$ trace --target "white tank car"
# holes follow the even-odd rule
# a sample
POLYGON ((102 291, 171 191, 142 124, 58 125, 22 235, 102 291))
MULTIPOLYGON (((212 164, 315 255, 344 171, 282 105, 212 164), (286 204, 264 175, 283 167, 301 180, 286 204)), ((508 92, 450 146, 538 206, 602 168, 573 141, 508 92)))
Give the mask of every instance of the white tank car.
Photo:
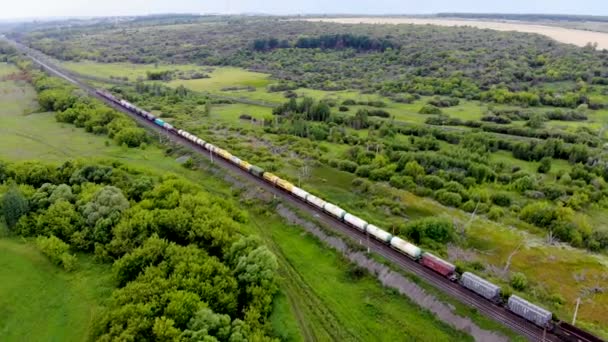
POLYGON ((393 237, 390 242, 391 246, 392 246, 396 249, 404 253, 413 259, 417 260, 420 257, 421 253, 421 249, 418 247, 398 237, 393 237))
POLYGON ((344 216, 347 212, 345 210, 331 203, 327 202, 326 202, 325 206, 322 208, 333 216, 341 220, 343 220, 344 216))
POLYGON ((292 189, 292 193, 296 196, 303 200, 307 200, 306 199, 309 194, 309 193, 298 187, 293 186, 295 187, 292 189))
POLYGON ((325 207, 326 202, 318 197, 311 194, 310 194, 306 197, 306 201, 314 206, 315 206, 320 209, 323 209, 324 205, 325 207))
POLYGON ((464 272, 460 279, 462 285, 467 288, 477 293, 487 299, 498 301, 501 291, 500 287, 480 277, 469 272, 464 272))
POLYGON ((349 213, 344 214, 344 220, 345 222, 350 224, 358 229, 362 231, 365 231, 365 229, 368 224, 367 222, 360 218, 349 213))
POLYGON ((383 230, 372 224, 368 224, 366 228, 366 232, 374 237, 379 240, 388 243, 391 241, 392 235, 389 233, 383 230))

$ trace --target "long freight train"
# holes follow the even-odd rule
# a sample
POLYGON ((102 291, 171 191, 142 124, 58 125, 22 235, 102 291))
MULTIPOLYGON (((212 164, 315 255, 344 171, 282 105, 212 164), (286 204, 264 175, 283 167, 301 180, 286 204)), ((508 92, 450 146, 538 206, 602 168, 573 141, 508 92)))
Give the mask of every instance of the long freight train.
MULTIPOLYGON (((148 112, 103 90, 96 90, 97 94, 129 110, 174 134, 178 135, 233 164, 251 174, 256 176, 298 198, 311 206, 321 210, 352 227, 390 246, 399 252, 452 281, 458 281, 464 287, 484 298, 499 304, 501 303, 501 291, 500 287, 480 277, 469 272, 465 272, 459 278, 456 272, 456 266, 430 253, 422 251, 419 247, 399 237, 394 236, 378 227, 348 212, 336 205, 326 201, 310 193, 275 175, 247 162, 216 146, 184 130, 179 130, 148 112)), ((507 301, 505 308, 542 328, 550 329, 559 327, 562 323, 554 325, 552 319, 552 313, 513 294, 507 301)))

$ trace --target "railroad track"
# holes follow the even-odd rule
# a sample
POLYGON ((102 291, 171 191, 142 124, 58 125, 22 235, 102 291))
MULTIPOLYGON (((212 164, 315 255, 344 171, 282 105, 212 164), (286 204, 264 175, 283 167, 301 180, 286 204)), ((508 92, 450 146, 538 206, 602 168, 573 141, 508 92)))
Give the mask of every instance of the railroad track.
POLYGON ((356 242, 366 241, 370 250, 398 266, 404 270, 415 275, 434 287, 463 303, 476 309, 482 314, 520 334, 531 341, 562 341, 559 337, 534 325, 505 309, 488 301, 480 296, 426 268, 386 245, 349 226, 326 213, 312 206, 236 166, 218 157, 211 156, 201 147, 178 135, 173 134, 132 112, 96 94, 95 89, 80 81, 74 76, 49 63, 42 60, 37 52, 32 53, 30 48, 11 41, 18 49, 26 54, 30 59, 48 72, 69 82, 85 90, 89 95, 126 114, 143 126, 163 135, 168 136, 170 140, 185 146, 208 157, 217 165, 239 175, 268 192, 282 199, 292 205, 311 214, 328 228, 338 232, 352 239, 356 242))

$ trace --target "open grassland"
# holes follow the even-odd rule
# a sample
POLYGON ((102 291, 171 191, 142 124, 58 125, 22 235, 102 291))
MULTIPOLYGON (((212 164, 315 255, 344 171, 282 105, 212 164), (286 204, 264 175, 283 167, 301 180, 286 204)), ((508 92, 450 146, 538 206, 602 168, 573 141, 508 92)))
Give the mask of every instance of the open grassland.
POLYGON ((89 330, 104 299, 109 297, 114 285, 108 265, 95 264, 88 256, 80 255, 76 272, 67 273, 47 260, 32 244, 0 237, 0 310, 0 340, 7 342, 34 341, 88 341, 89 330))
POLYGON ((290 302, 292 313, 298 318, 301 337, 294 335, 294 328, 277 319, 273 321, 283 340, 296 341, 303 337, 309 340, 378 340, 385 341, 402 339, 428 341, 464 341, 471 338, 458 333, 450 335, 451 329, 436 321, 431 314, 422 311, 402 297, 389 290, 382 288, 374 278, 366 275, 361 278, 352 275, 350 270, 351 266, 334 252, 329 250, 314 238, 304 233, 297 227, 287 226, 274 215, 253 217, 249 226, 250 232, 261 235, 279 258, 285 295, 279 296, 279 302, 290 302))
POLYGON ((502 31, 514 31, 541 34, 563 43, 572 44, 579 46, 584 46, 590 42, 597 43, 599 49, 608 49, 608 33, 587 31, 557 27, 510 22, 484 21, 473 20, 451 19, 416 18, 394 17, 359 17, 355 18, 311 18, 305 20, 312 21, 334 22, 345 24, 404 24, 427 25, 452 26, 466 26, 502 31))
POLYGON ((88 61, 82 62, 67 62, 63 64, 67 69, 81 74, 102 78, 119 78, 123 79, 126 77, 128 81, 146 80, 147 72, 172 71, 184 71, 199 70, 203 71, 208 68, 192 65, 142 64, 120 63, 112 63, 104 64, 88 61))
MULTIPOLYGON (((277 336, 286 341, 323 340, 332 336, 343 336, 350 340, 396 340, 404 336, 414 340, 453 341, 468 340, 468 336, 453 330, 405 299, 385 289, 370 276, 355 281, 348 277, 347 264, 335 253, 329 251, 312 238, 303 236, 300 230, 288 226, 275 214, 250 210, 251 224, 244 228, 265 238, 280 257, 281 291, 275 302, 271 322, 277 336)), ((28 244, 23 244, 10 240, 0 240, 0 277, 3 281, 0 289, 0 314, 0 340, 16 341, 29 340, 77 341, 86 339, 90 321, 94 319, 97 302, 85 299, 105 298, 110 294, 106 282, 110 271, 83 258, 78 272, 69 275, 51 265, 28 244), (13 283, 20 287, 14 296, 5 297, 3 285, 13 283), (23 263, 32 258, 41 264, 24 273, 15 271, 23 269, 23 263), (27 305, 22 305, 17 313, 15 298, 29 298, 27 305), (43 329, 35 329, 36 325, 15 326, 20 320, 39 324, 43 329), (46 279, 37 280, 44 276, 40 268, 50 274, 46 279), (77 329, 60 330, 78 324, 77 329), (24 335, 28 330, 37 335, 24 335), (5 325, 9 335, 4 338, 5 325), (10 317, 6 324, 3 317, 10 317), (5 249, 16 252, 5 253, 5 249)), ((224 182, 210 173, 190 170, 182 167, 156 147, 150 146, 145 150, 124 148, 105 144, 106 139, 54 121, 53 113, 23 115, 22 110, 35 111, 35 94, 26 83, 2 82, 2 87, 9 90, 0 100, 0 107, 5 103, 19 106, 24 100, 28 105, 15 111, 3 111, 0 117, 0 125, 5 130, 0 138, 0 158, 11 160, 35 159, 60 162, 69 158, 106 159, 118 160, 132 167, 143 168, 161 173, 173 172, 184 176, 200 184, 209 192, 231 196, 231 190, 224 182), (18 99, 14 94, 23 91, 29 95, 18 99)), ((217 113, 225 107, 214 107, 217 113)), ((233 110, 235 116, 241 110, 233 110)))

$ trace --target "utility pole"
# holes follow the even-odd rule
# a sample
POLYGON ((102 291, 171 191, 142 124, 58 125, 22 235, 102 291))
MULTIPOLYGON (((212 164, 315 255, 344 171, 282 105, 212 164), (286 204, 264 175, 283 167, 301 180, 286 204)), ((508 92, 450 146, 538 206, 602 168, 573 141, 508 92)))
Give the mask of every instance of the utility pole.
POLYGON ((578 297, 577 300, 574 314, 573 316, 572 325, 575 325, 576 320, 578 311, 580 304, 580 297, 578 297))

